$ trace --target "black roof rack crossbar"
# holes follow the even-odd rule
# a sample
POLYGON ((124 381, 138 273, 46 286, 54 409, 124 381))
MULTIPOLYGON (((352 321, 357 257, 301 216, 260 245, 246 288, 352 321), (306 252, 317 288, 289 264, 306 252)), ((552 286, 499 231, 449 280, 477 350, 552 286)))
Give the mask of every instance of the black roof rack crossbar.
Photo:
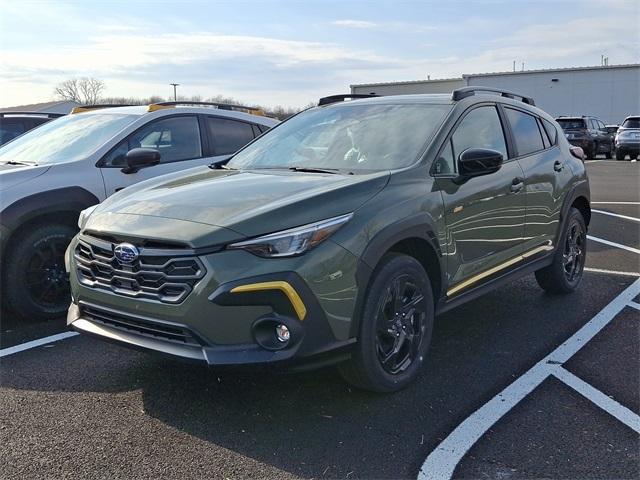
POLYGON ((32 111, 0 111, 0 117, 13 116, 29 115, 38 116, 44 116, 50 118, 58 118, 67 114, 61 113, 38 112, 32 111))
POLYGON ((339 94, 320 98, 319 103, 318 101, 318 106, 321 106, 343 101, 346 99, 352 99, 365 98, 376 97, 380 95, 374 94, 339 94))
POLYGON ((225 110, 234 110, 257 111, 261 111, 260 107, 252 107, 248 106, 225 103, 213 102, 189 101, 168 101, 164 102, 158 102, 151 104, 154 105, 163 107, 178 106, 182 105, 186 106, 191 105, 210 106, 225 110))
POLYGON ((486 92, 497 93, 504 97, 513 99, 517 97, 521 99, 522 102, 530 105, 535 106, 535 102, 532 98, 516 93, 507 90, 481 86, 469 86, 454 90, 452 94, 452 101, 458 101, 467 97, 472 96, 477 92, 486 92))

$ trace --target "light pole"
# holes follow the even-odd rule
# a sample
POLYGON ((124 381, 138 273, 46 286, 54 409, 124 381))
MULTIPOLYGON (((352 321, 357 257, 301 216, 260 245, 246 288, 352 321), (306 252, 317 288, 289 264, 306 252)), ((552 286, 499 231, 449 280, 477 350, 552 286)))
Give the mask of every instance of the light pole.
POLYGON ((174 92, 174 101, 177 101, 177 96, 176 87, 180 85, 181 84, 175 83, 170 83, 169 85, 173 86, 174 92))

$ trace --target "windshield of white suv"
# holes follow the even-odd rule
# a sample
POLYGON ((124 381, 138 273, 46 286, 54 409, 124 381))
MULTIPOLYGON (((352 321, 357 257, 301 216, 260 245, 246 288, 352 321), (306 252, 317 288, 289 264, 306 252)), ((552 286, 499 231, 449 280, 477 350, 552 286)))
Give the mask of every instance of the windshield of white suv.
POLYGON ((102 114, 73 114, 49 122, 27 133, 0 147, 0 164, 8 162, 41 165, 67 162, 85 158, 101 146, 118 132, 139 117, 134 115, 100 113, 102 114))
POLYGON ((226 168, 243 169, 317 169, 354 171, 359 170, 388 170, 409 166, 417 160, 427 142, 444 119, 451 106, 439 104, 357 104, 308 110, 283 123, 236 154, 228 164, 226 168))

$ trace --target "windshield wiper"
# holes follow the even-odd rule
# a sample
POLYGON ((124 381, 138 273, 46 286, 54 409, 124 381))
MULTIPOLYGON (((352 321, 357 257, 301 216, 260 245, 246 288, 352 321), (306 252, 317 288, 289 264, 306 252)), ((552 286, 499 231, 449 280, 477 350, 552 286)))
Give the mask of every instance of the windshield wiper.
POLYGON ((308 167, 298 166, 287 167, 289 170, 299 172, 320 173, 324 173, 335 174, 339 173, 339 169, 329 168, 308 167))

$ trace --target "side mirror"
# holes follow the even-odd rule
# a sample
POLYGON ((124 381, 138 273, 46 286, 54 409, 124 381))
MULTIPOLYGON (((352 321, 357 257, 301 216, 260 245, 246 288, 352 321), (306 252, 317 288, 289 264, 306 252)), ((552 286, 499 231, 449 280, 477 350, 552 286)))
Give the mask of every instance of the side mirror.
POLYGON ((501 153, 495 150, 479 148, 470 148, 461 153, 458 160, 458 170, 461 177, 466 178, 481 176, 493 173, 499 170, 503 163, 503 157, 501 153))
POLYGON ((126 165, 121 171, 126 174, 135 173, 143 168, 159 164, 161 156, 160 152, 154 149, 148 148, 134 148, 125 155, 126 165))

